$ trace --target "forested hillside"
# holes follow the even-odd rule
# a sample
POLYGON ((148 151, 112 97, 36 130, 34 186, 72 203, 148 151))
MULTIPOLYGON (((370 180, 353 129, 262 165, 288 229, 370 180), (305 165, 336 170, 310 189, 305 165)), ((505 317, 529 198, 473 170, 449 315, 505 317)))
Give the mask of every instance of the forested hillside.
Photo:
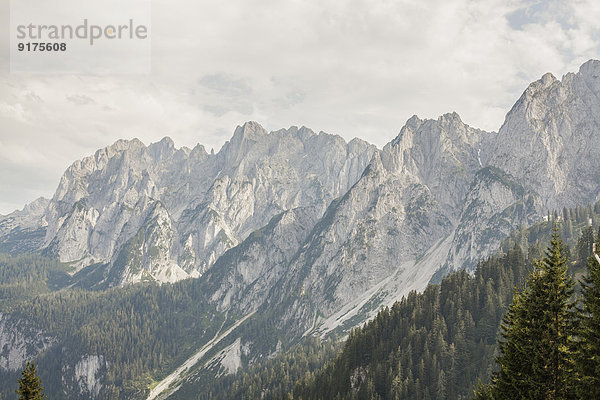
POLYGON ((431 285, 421 294, 413 293, 389 309, 382 310, 375 319, 362 328, 354 330, 346 342, 342 353, 332 361, 322 370, 302 380, 293 390, 294 397, 305 399, 340 398, 428 399, 461 398, 469 395, 477 379, 484 379, 492 366, 498 325, 507 305, 512 298, 514 287, 522 284, 529 271, 528 263, 520 248, 516 247, 503 256, 492 258, 480 264, 473 277, 463 271, 455 273, 445 278, 440 285, 431 285))
POLYGON ((36 254, 25 254, 13 256, 0 253, 0 305, 4 308, 10 303, 14 303, 20 300, 54 290, 62 286, 68 281, 68 277, 63 268, 57 260, 36 254))
POLYGON ((283 352, 237 373, 238 374, 224 376, 219 379, 214 379, 215 370, 211 367, 204 371, 203 379, 198 379, 187 382, 169 398, 173 399, 182 400, 193 398, 204 399, 283 399, 288 397, 296 382, 306 374, 317 370, 334 357, 341 348, 341 343, 334 338, 325 342, 313 337, 308 337, 292 347, 289 351, 283 352))
MULTIPOLYGON (((154 378, 161 377, 203 343, 213 337, 217 331, 233 321, 206 304, 196 280, 190 280, 171 285, 144 284, 123 288, 94 292, 77 289, 50 290, 52 276, 60 274, 60 266, 55 262, 41 256, 20 256, 0 258, 2 277, 0 285, 3 300, 1 306, 8 324, 12 321, 28 321, 27 330, 34 332, 44 332, 45 343, 69 343, 69 347, 89 356, 79 360, 62 346, 53 346, 48 349, 36 342, 25 342, 22 358, 37 357, 36 362, 49 398, 60 398, 62 391, 80 386, 78 371, 73 371, 69 374, 60 367, 68 359, 80 368, 91 366, 97 371, 106 371, 107 384, 103 389, 105 398, 139 397, 154 378), (72 381, 65 382, 64 376, 72 376, 72 381)), ((1 373, 0 380, 8 382, 17 376, 17 371, 1 373)), ((15 389, 3 384, 3 396, 10 397, 15 389)), ((8 364, 15 355, 0 353, 2 360, 8 364)), ((92 380, 90 388, 99 389, 99 385, 94 386, 92 380)), ((16 334, 12 340, 20 340, 16 334)))

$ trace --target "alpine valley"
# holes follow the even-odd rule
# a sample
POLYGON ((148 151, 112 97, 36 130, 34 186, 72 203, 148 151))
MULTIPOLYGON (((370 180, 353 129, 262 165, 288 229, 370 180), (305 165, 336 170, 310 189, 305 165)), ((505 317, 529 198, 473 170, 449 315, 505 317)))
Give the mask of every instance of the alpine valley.
MULTIPOLYGON (((121 140, 73 164, 65 171, 51 200, 40 198, 0 220, 0 392, 10 397, 26 360, 35 360, 47 393, 51 399, 119 399, 195 398, 192 391, 186 398, 183 391, 293 354, 299 343, 320 349, 308 370, 319 368, 336 355, 338 339, 377 315, 379 310, 460 270, 473 274, 479 262, 497 253, 508 235, 546 219, 550 212, 599 202, 600 198, 600 61, 591 60, 559 80, 549 73, 530 84, 508 113, 498 132, 486 132, 466 125, 455 112, 433 120, 410 117, 397 136, 381 149, 357 138, 351 141, 301 126, 268 132, 255 122, 244 123, 215 155, 202 146, 177 148, 169 137, 147 146, 138 140, 121 140)), ((279 396, 265 389, 261 397, 279 396)))

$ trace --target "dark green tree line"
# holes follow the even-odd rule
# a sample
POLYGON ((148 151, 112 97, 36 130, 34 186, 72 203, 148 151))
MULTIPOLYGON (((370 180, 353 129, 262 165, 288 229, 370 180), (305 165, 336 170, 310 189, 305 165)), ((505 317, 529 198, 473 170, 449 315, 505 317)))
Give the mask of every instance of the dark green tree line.
MULTIPOLYGON (((581 399, 600 399, 600 265, 595 257, 590 257, 587 264, 588 270, 588 274, 584 279, 582 283, 583 287, 582 294, 582 308, 580 311, 580 326, 578 332, 579 341, 577 350, 576 367, 579 378, 577 389, 577 393, 581 399)), ((599 244, 600 242, 600 231, 599 233, 599 244)))
POLYGON ((544 258, 535 263, 535 268, 529 277, 525 288, 515 296, 502 324, 502 334, 499 344, 500 355, 497 359, 499 370, 493 374, 489 388, 478 393, 478 398, 508 399, 517 398, 540 399, 575 399, 575 376, 574 359, 576 319, 574 304, 571 300, 574 284, 573 280, 567 273, 568 268, 565 250, 556 227, 544 258))
MULTIPOLYGON (((591 227, 583 230, 578 246, 578 255, 590 255, 587 262, 587 275, 583 277, 581 297, 573 296, 573 281, 567 272, 565 253, 556 229, 544 258, 536 264, 536 268, 529 278, 525 289, 516 295, 503 321, 503 332, 499 345, 498 370, 493 373, 490 385, 479 387, 475 397, 479 399, 511 399, 518 398, 541 399, 600 399, 600 265, 596 253, 592 253, 593 231, 591 227), (575 301, 580 301, 580 307, 575 309, 575 301)), ((596 239, 600 241, 600 232, 596 239)))

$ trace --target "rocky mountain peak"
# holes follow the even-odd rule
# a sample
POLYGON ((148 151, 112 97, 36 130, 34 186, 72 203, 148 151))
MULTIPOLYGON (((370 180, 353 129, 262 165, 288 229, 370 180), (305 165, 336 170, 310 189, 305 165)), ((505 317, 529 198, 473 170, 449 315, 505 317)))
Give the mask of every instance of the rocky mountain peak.
POLYGON ((176 151, 175 145, 173 141, 170 137, 165 137, 158 142, 150 144, 147 148, 147 150, 151 157, 156 160, 168 158, 172 156, 176 151))
POLYGON ((152 143, 148 146, 149 148, 170 149, 175 149, 175 145, 173 140, 170 137, 166 136, 159 141, 158 142, 152 143))
POLYGON ((252 139, 256 140, 263 136, 267 135, 268 133, 260 124, 254 121, 249 121, 240 126, 238 126, 235 131, 233 136, 232 141, 233 142, 237 140, 252 139))
POLYGON ((286 136, 296 137, 303 141, 305 141, 312 137, 316 135, 314 131, 307 127, 303 126, 299 128, 293 125, 286 129, 281 129, 271 132, 271 133, 281 137, 286 136))
POLYGON ((459 115, 457 112, 453 111, 453 112, 443 114, 437 118, 441 123, 450 124, 454 123, 457 124, 464 124, 459 115))
MULTIPOLYGON (((277 213, 299 207, 311 207, 323 211, 332 200, 344 194, 360 177, 376 148, 360 139, 347 143, 340 136, 316 133, 305 127, 288 129, 269 133, 257 123, 250 121, 236 128, 234 135, 217 154, 208 154, 201 144, 192 149, 177 149, 169 136, 147 146, 138 140, 120 140, 73 164, 63 175, 55 195, 46 208, 28 213, 37 217, 31 227, 43 229, 43 244, 35 245, 72 266, 74 274, 84 273, 90 264, 105 264, 104 281, 114 285, 137 282, 146 274, 161 282, 204 274, 224 252, 240 243, 252 232, 262 227, 277 213), (126 261, 133 257, 137 262, 126 261)), ((14 218, 2 225, 0 234, 26 222, 24 218, 14 218)))
POLYGON ((557 84, 560 85, 560 81, 550 73, 546 73, 539 79, 531 83, 524 92, 508 113, 505 120, 505 124, 511 115, 516 114, 527 114, 528 118, 535 118, 538 113, 536 104, 544 100, 544 94, 550 90, 552 86, 557 84))
POLYGON ((552 73, 548 72, 541 77, 541 78, 538 82, 542 83, 542 88, 546 88, 554 83, 558 81, 558 80, 552 73))
POLYGON ((600 93, 600 61, 596 60, 590 60, 581 66, 577 75, 581 76, 581 79, 589 89, 595 93, 600 93))
POLYGON ((472 128, 465 124, 456 112, 442 115, 436 119, 421 119, 415 116, 411 117, 401 130, 399 135, 389 144, 385 146, 382 152, 382 161, 388 170, 394 170, 402 174, 411 174, 428 187, 436 200, 451 219, 459 218, 457 212, 465 198, 469 185, 477 170, 481 168, 487 160, 486 153, 480 150, 491 135, 486 132, 472 128))
POLYGON ((365 148, 371 146, 369 143, 359 138, 353 138, 347 145, 347 149, 348 153, 356 153, 361 151, 365 148))
POLYGON ((106 153, 109 157, 119 152, 124 151, 131 151, 140 150, 146 148, 143 142, 137 138, 134 138, 130 140, 124 139, 119 139, 112 144, 103 149, 97 151, 97 153, 106 153))
MULTIPOLYGON (((190 157, 203 157, 208 156, 209 153, 206 150, 205 146, 200 144, 198 144, 191 150, 190 155, 190 157)), ((213 150, 213 154, 214 156, 214 152, 213 150)))
POLYGON ((418 115, 413 115, 406 121, 405 126, 414 130, 418 129, 418 128, 423 122, 424 121, 417 116, 418 115))
POLYGON ((43 197, 38 198, 32 202, 24 206, 23 210, 20 212, 30 214, 41 215, 47 206, 49 202, 49 200, 43 197))
POLYGON ((306 138, 310 137, 315 135, 315 132, 309 128, 305 126, 301 126, 298 130, 298 133, 301 137, 306 138))
POLYGON ((531 188, 541 196, 545 208, 552 209, 556 207, 572 206, 593 201, 592 191, 581 192, 573 187, 584 183, 591 188, 599 186, 590 171, 600 167, 600 148, 596 145, 599 139, 600 113, 600 62, 591 60, 581 66, 578 73, 565 75, 561 81, 548 73, 530 85, 507 115, 505 121, 498 134, 491 163, 510 174, 525 181, 525 186, 531 188))
POLYGON ((488 133, 470 127, 464 123, 456 112, 443 114, 436 119, 427 119, 423 120, 415 116, 411 117, 406 123, 398 135, 390 144, 400 148, 395 151, 405 151, 409 149, 413 149, 420 148, 427 153, 436 153, 439 149, 446 150, 458 148, 465 146, 476 147, 482 139, 488 133))
POLYGON ((249 121, 240 126, 236 127, 233 136, 230 141, 227 141, 219 152, 221 156, 224 156, 225 165, 232 166, 236 166, 240 164, 251 148, 257 143, 268 136, 268 132, 259 124, 253 121, 249 121))
POLYGON ((579 74, 584 75, 582 76, 597 78, 600 73, 600 62, 599 60, 591 59, 586 62, 580 66, 579 70, 579 74))

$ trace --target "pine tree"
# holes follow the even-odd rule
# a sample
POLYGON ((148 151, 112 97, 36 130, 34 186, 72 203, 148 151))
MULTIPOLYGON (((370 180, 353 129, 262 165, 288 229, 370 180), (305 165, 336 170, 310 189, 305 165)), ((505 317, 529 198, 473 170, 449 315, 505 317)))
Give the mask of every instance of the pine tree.
POLYGON ((588 275, 582 283, 582 298, 583 308, 580 313, 579 344, 576 360, 577 370, 579 374, 579 381, 577 389, 578 395, 583 399, 600 399, 600 265, 593 256, 589 258, 587 266, 588 270, 588 275))
POLYGON ((578 240, 576 250, 577 248, 577 255, 580 260, 587 260, 592 254, 592 248, 594 241, 594 233, 593 228, 590 226, 583 229, 581 236, 578 240))
POLYGON ((573 291, 573 279, 567 275, 567 262, 556 225, 551 242, 543 259, 536 261, 535 269, 529 277, 525 289, 514 297, 513 302, 503 320, 502 329, 502 337, 499 343, 500 356, 496 359, 500 368, 492 377, 490 387, 480 388, 475 398, 513 399, 517 398, 540 399, 567 399, 574 398, 574 372, 573 357, 574 341, 573 337, 575 316, 573 305, 569 301, 573 291))
POLYGON ((19 387, 16 391, 19 396, 18 399, 21 400, 41 400, 44 398, 43 393, 43 389, 41 380, 37 374, 36 368, 33 362, 28 361, 25 368, 22 372, 22 377, 18 381, 19 387))

